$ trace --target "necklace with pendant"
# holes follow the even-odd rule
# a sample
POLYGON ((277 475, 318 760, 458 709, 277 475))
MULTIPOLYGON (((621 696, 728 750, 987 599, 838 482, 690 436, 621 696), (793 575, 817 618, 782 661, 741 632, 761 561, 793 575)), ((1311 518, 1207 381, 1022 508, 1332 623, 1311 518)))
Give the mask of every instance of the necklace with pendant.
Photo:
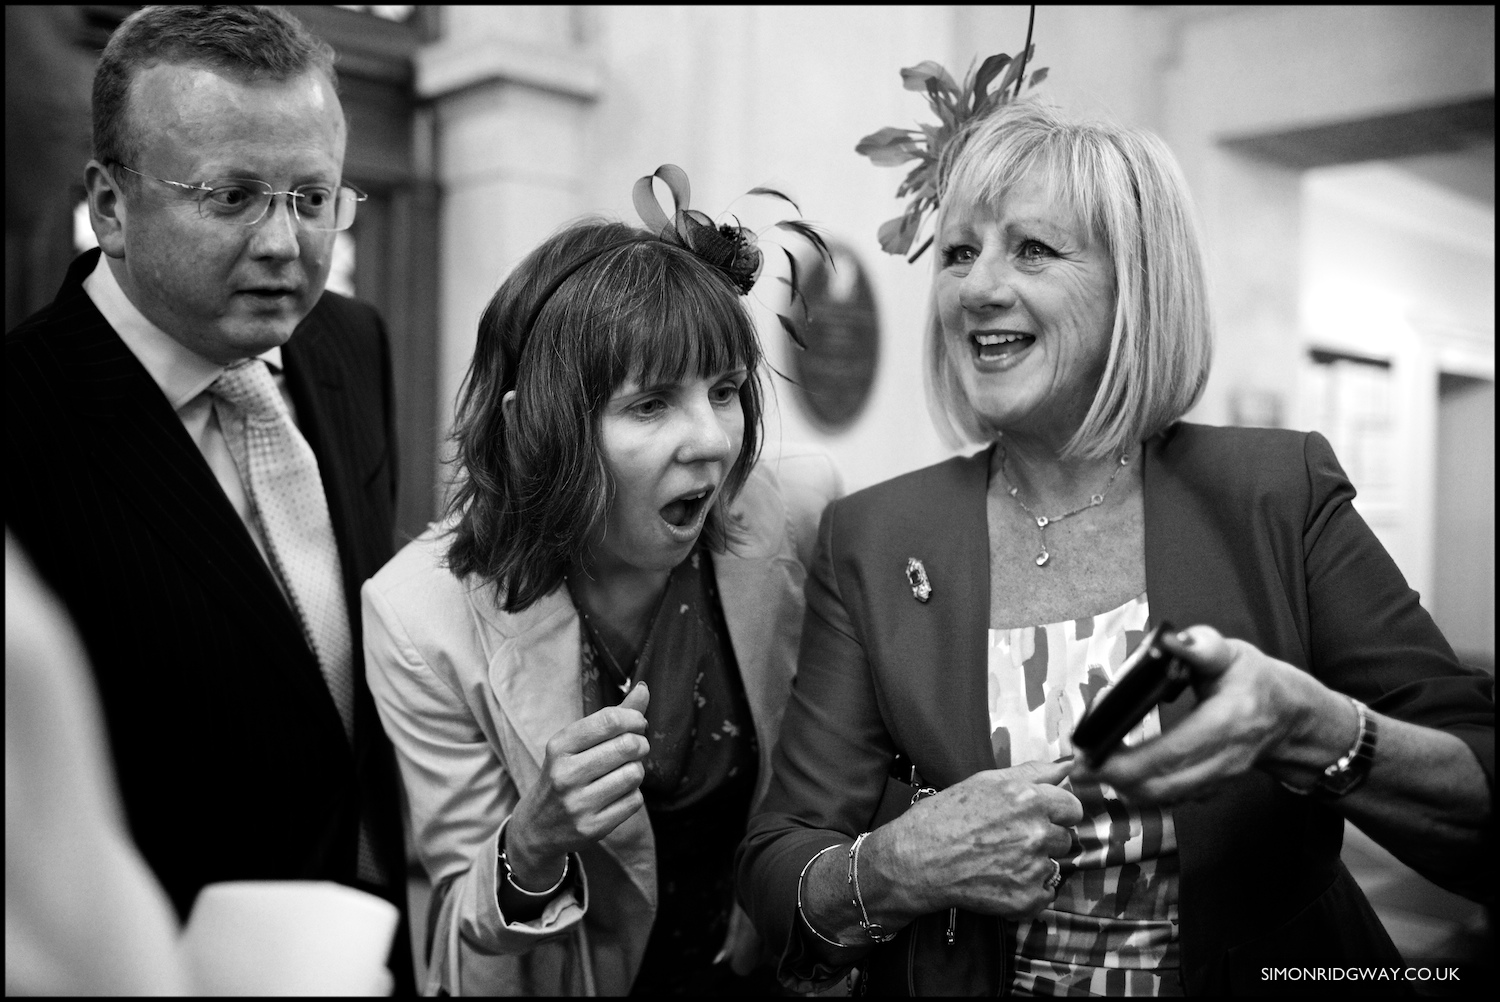
POLYGON ((1119 474, 1129 464, 1129 454, 1122 454, 1105 486, 1097 493, 1093 494, 1086 503, 1060 515, 1052 516, 1038 515, 1019 496, 1018 488, 1013 486, 1007 471, 1008 451, 1002 442, 1000 446, 1001 454, 1000 472, 1009 495, 1036 524, 1039 529, 1041 548, 1035 560, 1037 567, 1044 567, 1051 557, 1046 545, 1045 532, 1047 527, 1079 513, 1102 504, 1119 474))
POLYGON ((610 682, 623 693, 629 692, 636 667, 639 663, 639 655, 626 666, 622 666, 615 653, 605 640, 586 612, 579 606, 578 611, 592 648, 605 669, 604 674, 609 677, 610 682))
POLYGON ((646 623, 646 630, 640 645, 627 665, 623 663, 578 596, 578 592, 571 581, 567 582, 569 594, 580 617, 581 625, 596 656, 596 663, 603 665, 603 673, 621 693, 627 693, 632 686, 637 671, 650 647, 656 621, 666 600, 676 569, 674 568, 646 623))

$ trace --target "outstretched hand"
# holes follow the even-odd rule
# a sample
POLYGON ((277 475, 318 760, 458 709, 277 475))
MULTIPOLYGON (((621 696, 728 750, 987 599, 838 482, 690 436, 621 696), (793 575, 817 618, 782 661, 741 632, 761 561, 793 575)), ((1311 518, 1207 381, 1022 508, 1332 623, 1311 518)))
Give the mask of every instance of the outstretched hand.
POLYGON ((1133 747, 1120 746, 1103 765, 1092 769, 1080 759, 1071 770, 1074 780, 1107 782, 1129 802, 1166 804, 1209 797, 1228 781, 1258 767, 1295 785, 1308 786, 1319 761, 1329 761, 1323 748, 1331 731, 1335 735, 1328 747, 1338 748, 1338 734, 1352 730, 1353 710, 1346 700, 1303 671, 1267 655, 1245 641, 1224 637, 1211 627, 1199 625, 1177 635, 1186 648, 1184 659, 1191 666, 1198 705, 1171 730, 1133 747))

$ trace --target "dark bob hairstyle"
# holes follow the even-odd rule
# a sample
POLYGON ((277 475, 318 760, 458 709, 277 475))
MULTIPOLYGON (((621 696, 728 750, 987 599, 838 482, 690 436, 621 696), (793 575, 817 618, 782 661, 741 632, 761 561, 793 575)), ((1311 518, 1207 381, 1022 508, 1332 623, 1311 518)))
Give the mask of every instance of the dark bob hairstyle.
POLYGON ((463 384, 453 435, 459 477, 447 510, 451 539, 447 553, 448 568, 458 577, 476 574, 496 587, 506 612, 520 612, 557 587, 569 565, 583 561, 591 535, 605 520, 615 492, 601 449, 599 414, 616 390, 633 376, 645 382, 676 381, 690 375, 711 376, 738 368, 749 370, 739 396, 745 419, 742 448, 707 519, 703 537, 712 550, 722 553, 732 538, 725 512, 744 484, 759 452, 762 404, 758 373, 762 358, 756 327, 729 277, 675 243, 621 223, 589 220, 564 228, 527 256, 496 292, 480 320, 474 357, 463 384), (513 410, 501 406, 505 394, 515 390, 513 410))

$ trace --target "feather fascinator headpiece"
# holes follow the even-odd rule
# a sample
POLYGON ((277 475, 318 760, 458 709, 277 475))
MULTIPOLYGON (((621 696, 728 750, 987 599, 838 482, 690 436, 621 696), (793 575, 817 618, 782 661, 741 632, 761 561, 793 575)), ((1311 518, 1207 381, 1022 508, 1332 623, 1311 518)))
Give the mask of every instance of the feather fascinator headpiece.
MULTIPOLYGON (((960 86, 943 66, 931 60, 900 70, 905 90, 923 91, 938 120, 935 125, 923 124, 914 129, 886 127, 861 139, 854 151, 869 157, 876 166, 898 166, 914 159, 918 161, 897 190, 897 198, 913 196, 904 213, 880 226, 878 236, 882 249, 889 254, 907 254, 920 232, 929 213, 937 208, 943 179, 939 174, 968 136, 969 126, 1013 100, 1025 86, 1034 86, 1046 79, 1047 68, 1036 69, 1025 83, 1026 65, 1034 52, 1028 27, 1027 45, 1016 59, 1001 52, 985 58, 976 71, 972 67, 960 86)), ((933 242, 930 235, 907 260, 915 261, 933 242)))
MULTIPOLYGON (((679 246, 714 268, 733 285, 741 296, 748 295, 760 276, 764 261, 755 233, 737 223, 717 225, 704 213, 689 208, 690 185, 685 171, 674 164, 663 164, 652 174, 638 179, 631 194, 635 207, 649 233, 629 237, 584 253, 561 267, 534 301, 523 328, 522 342, 526 343, 545 305, 563 284, 594 261, 625 246, 645 240, 660 240, 679 246), (673 201, 670 216, 657 200, 652 182, 657 177, 665 183, 673 201)), ((798 218, 776 222, 773 228, 789 231, 805 239, 831 266, 832 256, 822 237, 811 224, 798 218)), ((790 290, 789 308, 801 300, 804 320, 808 314, 806 301, 799 289, 796 260, 783 245, 790 271, 788 277, 779 278, 790 290)), ((776 313, 783 328, 800 348, 806 348, 806 341, 793 318, 780 312, 776 313)), ((756 187, 746 194, 772 196, 801 211, 790 197, 772 188, 756 187)))
MULTIPOLYGON (((686 172, 674 164, 666 164, 636 182, 632 195, 635 209, 648 230, 667 240, 679 244, 727 276, 742 295, 748 295, 760 276, 765 261, 755 233, 737 222, 717 224, 703 212, 689 208, 690 186, 686 172), (670 217, 657 198, 652 182, 657 177, 664 182, 673 201, 670 217)), ((822 237, 810 223, 800 219, 778 221, 772 228, 793 233, 807 241, 826 260, 831 261, 831 255, 822 237)), ((789 267, 789 277, 779 279, 789 287, 791 306, 801 299, 796 261, 790 251, 781 246, 789 267)), ((805 340, 792 317, 778 312, 777 316, 783 328, 799 347, 806 348, 805 340)), ((800 214, 800 208, 789 196, 772 188, 755 187, 746 194, 772 197, 787 203, 800 214)), ((806 303, 803 299, 803 314, 806 319, 806 303)))

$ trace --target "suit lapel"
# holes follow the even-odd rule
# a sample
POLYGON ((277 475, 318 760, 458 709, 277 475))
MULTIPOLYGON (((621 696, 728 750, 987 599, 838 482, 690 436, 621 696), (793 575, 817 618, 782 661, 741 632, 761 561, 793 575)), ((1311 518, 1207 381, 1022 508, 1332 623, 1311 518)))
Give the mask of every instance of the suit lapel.
MULTIPOLYGON (((1174 475, 1170 454, 1175 427, 1147 441, 1143 469, 1145 558, 1147 587, 1151 624, 1169 621, 1179 628, 1199 623, 1222 622, 1212 609, 1213 602, 1224 595, 1223 564, 1204 557, 1217 549, 1221 541, 1200 538, 1213 528, 1196 515, 1196 505, 1179 477, 1174 475)), ((1161 704, 1161 726, 1165 732, 1196 706, 1196 697, 1190 687, 1171 702, 1161 704)))
POLYGON ((546 743, 559 729, 583 717, 580 677, 580 630, 578 618, 563 585, 519 613, 507 614, 498 607, 493 587, 475 578, 468 583, 467 599, 487 663, 487 677, 497 705, 520 743, 518 748, 504 747, 508 768, 521 793, 536 783, 545 754, 546 743))
POLYGON ((300 636, 300 629, 248 533, 213 474, 158 387, 103 318, 93 311, 95 321, 57 336, 74 341, 62 350, 81 360, 75 374, 80 396, 80 416, 92 427, 96 449, 93 457, 114 491, 137 510, 145 524, 164 546, 179 553, 184 565, 202 576, 204 585, 230 594, 261 622, 281 622, 300 636))
POLYGON ((371 756, 386 754, 382 728, 373 699, 363 681, 363 652, 359 643, 361 602, 359 592, 366 577, 374 573, 390 556, 390 538, 382 518, 383 507, 366 494, 364 471, 360 469, 356 444, 350 440, 346 430, 370 419, 355 407, 354 392, 346 379, 338 329, 329 322, 329 294, 325 294, 282 349, 286 386, 295 408, 297 428, 314 453, 336 543, 348 617, 355 640, 354 754, 360 775, 380 774, 390 766, 369 767, 371 756), (377 527, 372 551, 371 525, 377 527))
MULTIPOLYGON (((1152 621, 1170 620, 1177 628, 1202 623, 1213 625, 1226 635, 1260 640, 1255 631, 1259 583, 1253 570, 1235 560, 1253 526, 1238 524, 1229 531, 1214 515, 1208 495, 1186 475, 1199 460, 1191 454, 1192 440, 1179 424, 1146 442, 1144 477, 1146 574, 1152 621)), ((1180 948, 1184 974, 1204 971, 1216 958, 1198 953, 1213 934, 1200 932, 1204 927, 1219 924, 1215 917, 1232 889, 1217 865, 1243 836, 1247 825, 1246 804, 1266 803, 1268 777, 1253 772, 1223 784, 1208 798, 1182 801, 1172 806, 1180 871, 1178 908, 1186 929, 1200 930, 1196 936, 1184 935, 1180 948)), ((1171 703, 1161 704, 1162 731, 1170 730, 1198 704, 1191 687, 1171 703)))
POLYGON ((756 789, 755 803, 770 783, 769 761, 779 729, 787 691, 791 686, 802 621, 801 609, 789 609, 787 603, 802 604, 804 570, 797 561, 784 558, 787 513, 784 500, 758 472, 746 485, 731 513, 745 529, 746 540, 711 558, 723 614, 759 738, 761 770, 756 789))
POLYGON ((351 567, 352 542, 350 535, 349 507, 358 491, 348 468, 349 456, 330 439, 334 412, 345 405, 343 374, 325 358, 322 342, 329 334, 316 307, 283 348, 284 371, 288 389, 296 409, 298 428, 315 455, 340 555, 348 609, 359 609, 358 589, 362 585, 351 567))
POLYGON ((924 489, 926 496, 899 507, 912 515, 896 526, 867 570, 870 608, 895 612, 880 629, 895 657, 880 659, 894 667, 886 683, 886 716, 899 747, 914 761, 926 782, 946 788, 976 772, 995 767, 989 736, 987 646, 990 583, 986 497, 990 450, 936 467, 932 476, 909 482, 924 489), (933 590, 927 603, 917 600, 904 571, 909 557, 921 561, 933 590), (942 680, 938 686, 931 685, 934 672, 942 680))

